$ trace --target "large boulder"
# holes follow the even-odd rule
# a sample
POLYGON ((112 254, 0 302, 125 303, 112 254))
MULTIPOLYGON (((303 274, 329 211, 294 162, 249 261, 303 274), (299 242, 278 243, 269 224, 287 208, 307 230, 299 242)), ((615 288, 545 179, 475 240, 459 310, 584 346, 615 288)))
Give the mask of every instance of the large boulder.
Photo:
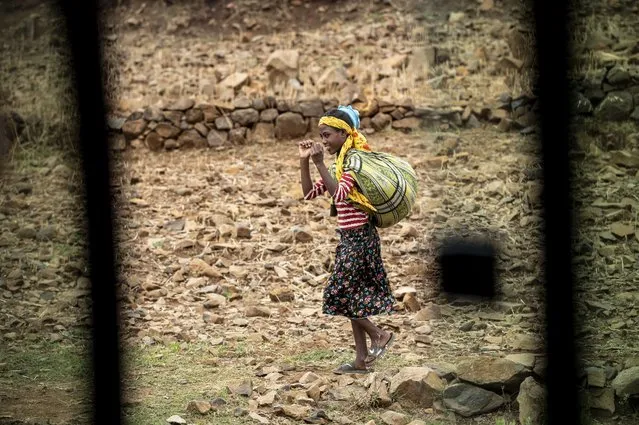
POLYGON ((506 359, 486 356, 479 356, 462 361, 458 364, 457 371, 459 379, 479 386, 490 390, 499 391, 505 390, 507 392, 513 393, 517 392, 521 384, 530 373, 523 365, 514 362, 506 359))
POLYGON ((519 414, 520 424, 541 425, 545 423, 545 411, 546 407, 545 400, 545 392, 542 386, 535 381, 532 377, 528 377, 522 382, 517 399, 519 407, 519 414))
POLYGON ((450 386, 445 389, 443 393, 443 399, 445 406, 464 417, 468 417, 491 412, 501 407, 504 403, 504 399, 499 395, 487 390, 478 387, 463 383, 458 383, 450 386))
POLYGON ((292 139, 305 136, 307 129, 307 124, 302 115, 292 112, 285 112, 277 117, 275 127, 275 136, 279 139, 292 139))
POLYGON ((639 395, 639 365, 622 371, 617 376, 612 383, 612 387, 615 391, 616 395, 620 397, 626 396, 630 396, 639 395))
POLYGON ((432 368, 424 367, 407 367, 402 369, 395 375, 391 379, 391 383, 389 391, 392 398, 398 401, 403 405, 412 405, 416 407, 428 408, 432 406, 435 399, 445 389, 445 383, 432 368))
POLYGON ((601 120, 614 121, 622 121, 628 119, 633 109, 634 105, 633 97, 630 93, 622 91, 613 91, 608 94, 595 110, 595 116, 601 120))

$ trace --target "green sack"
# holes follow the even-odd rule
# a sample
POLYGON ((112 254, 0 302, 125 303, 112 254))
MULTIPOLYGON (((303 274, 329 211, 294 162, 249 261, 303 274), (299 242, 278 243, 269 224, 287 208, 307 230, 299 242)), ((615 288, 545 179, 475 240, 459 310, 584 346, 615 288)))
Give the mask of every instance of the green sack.
MULTIPOLYGON (((360 190, 368 199, 377 211, 373 211, 359 204, 354 205, 370 214, 374 225, 381 228, 389 227, 399 222, 410 214, 416 198, 418 188, 416 172, 406 161, 387 153, 379 152, 371 152, 352 149, 346 155, 344 162, 344 168, 353 171, 354 177, 360 190)), ((329 170, 334 179, 336 175, 334 162, 329 170)))

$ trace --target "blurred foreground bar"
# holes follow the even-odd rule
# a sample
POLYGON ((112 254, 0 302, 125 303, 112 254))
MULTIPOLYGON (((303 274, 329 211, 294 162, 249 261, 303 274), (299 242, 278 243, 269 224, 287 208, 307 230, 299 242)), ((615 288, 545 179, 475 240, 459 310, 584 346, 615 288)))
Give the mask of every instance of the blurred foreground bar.
POLYGON ((567 78, 570 51, 568 41, 570 22, 568 11, 568 2, 564 0, 539 0, 534 2, 535 27, 537 40, 538 81, 541 117, 542 160, 544 173, 543 209, 544 213, 546 314, 546 346, 548 359, 547 380, 548 425, 580 424, 580 411, 576 385, 570 385, 576 380, 576 359, 573 296, 573 278, 571 264, 571 208, 569 146, 569 93, 567 78))
POLYGON ((72 52, 78 109, 80 116, 79 146, 82 152, 85 189, 85 210, 87 215, 90 269, 92 286, 93 350, 93 388, 94 424, 115 425, 121 423, 120 397, 120 358, 115 281, 112 210, 110 191, 109 154, 107 147, 105 112, 101 72, 101 50, 99 32, 98 5, 96 0, 73 1, 63 0, 59 3, 65 17, 72 52))

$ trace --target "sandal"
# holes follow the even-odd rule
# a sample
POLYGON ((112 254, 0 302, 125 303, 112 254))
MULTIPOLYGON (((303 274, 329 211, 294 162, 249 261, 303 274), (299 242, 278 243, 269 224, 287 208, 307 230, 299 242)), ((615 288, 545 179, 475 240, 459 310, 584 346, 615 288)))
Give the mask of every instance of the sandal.
POLYGON ((338 374, 367 374, 369 373, 373 370, 369 368, 359 369, 361 368, 355 368, 355 366, 351 363, 347 363, 340 366, 332 372, 338 374))
POLYGON ((369 356, 367 359, 367 363, 371 363, 378 358, 380 358, 392 344, 393 343, 395 338, 395 335, 392 331, 389 339, 383 347, 371 347, 371 349, 369 349, 369 356), (372 358, 373 359, 369 361, 368 362, 369 357, 372 358))

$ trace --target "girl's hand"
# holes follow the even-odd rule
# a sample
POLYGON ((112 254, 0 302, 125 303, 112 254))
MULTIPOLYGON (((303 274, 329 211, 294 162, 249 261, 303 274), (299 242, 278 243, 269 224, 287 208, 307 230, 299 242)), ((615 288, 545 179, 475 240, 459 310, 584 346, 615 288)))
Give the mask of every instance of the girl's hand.
POLYGON ((322 144, 318 143, 314 143, 311 148, 310 151, 310 155, 313 162, 317 164, 318 163, 323 162, 323 158, 324 148, 322 144))
POLYGON ((312 140, 305 140, 298 143, 299 149, 299 155, 301 159, 307 159, 310 157, 311 153, 311 149, 314 143, 312 140))

